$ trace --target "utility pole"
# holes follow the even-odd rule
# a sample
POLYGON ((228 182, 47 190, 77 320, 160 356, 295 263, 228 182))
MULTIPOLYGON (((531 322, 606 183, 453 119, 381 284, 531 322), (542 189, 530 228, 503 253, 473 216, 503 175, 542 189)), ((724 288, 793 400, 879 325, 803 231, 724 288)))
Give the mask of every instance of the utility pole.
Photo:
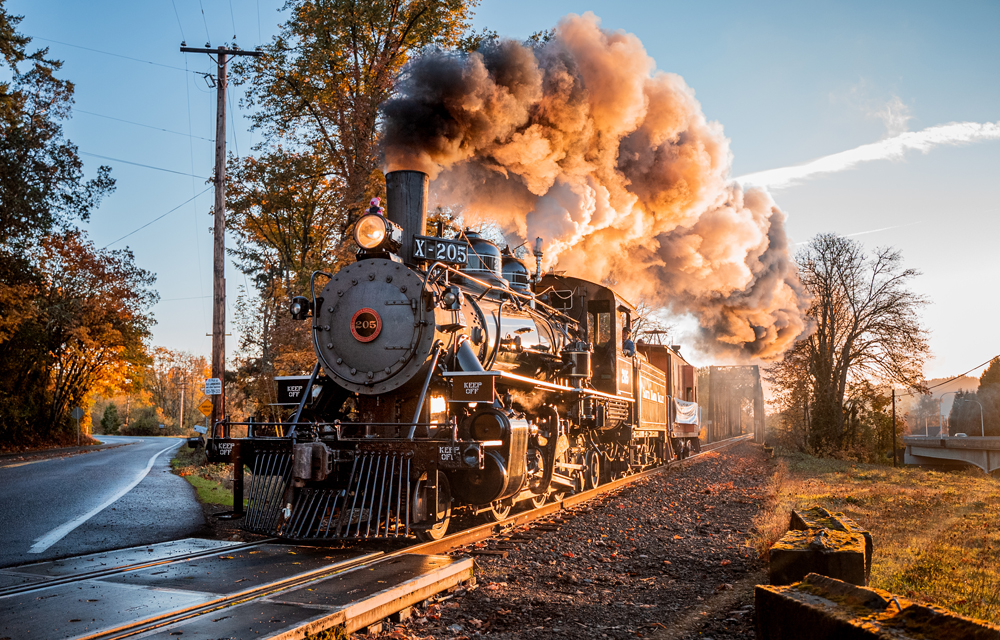
POLYGON ((894 467, 898 466, 898 456, 896 446, 896 407, 895 402, 896 398, 895 389, 892 387, 892 438, 893 460, 893 465, 894 467))
POLYGON ((179 424, 179 429, 183 434, 184 403, 184 398, 186 383, 182 382, 181 389, 180 407, 179 424))
POLYGON ((221 46, 214 49, 186 47, 183 42, 180 51, 187 53, 204 53, 216 56, 217 72, 216 80, 217 96, 217 109, 214 182, 215 190, 214 206, 213 297, 212 362, 212 377, 222 380, 222 394, 213 397, 213 409, 210 420, 213 425, 225 417, 225 310, 225 180, 226 103, 227 87, 227 61, 230 56, 262 56, 264 52, 233 49, 221 46))

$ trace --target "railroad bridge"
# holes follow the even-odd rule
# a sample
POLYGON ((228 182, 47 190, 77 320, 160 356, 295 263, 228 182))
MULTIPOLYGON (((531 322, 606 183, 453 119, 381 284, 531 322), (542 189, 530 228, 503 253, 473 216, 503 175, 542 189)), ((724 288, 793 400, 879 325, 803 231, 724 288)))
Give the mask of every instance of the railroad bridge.
POLYGON ((954 466, 958 463, 975 465, 989 474, 1000 468, 1000 437, 904 436, 905 449, 904 462, 910 464, 941 466, 954 466))

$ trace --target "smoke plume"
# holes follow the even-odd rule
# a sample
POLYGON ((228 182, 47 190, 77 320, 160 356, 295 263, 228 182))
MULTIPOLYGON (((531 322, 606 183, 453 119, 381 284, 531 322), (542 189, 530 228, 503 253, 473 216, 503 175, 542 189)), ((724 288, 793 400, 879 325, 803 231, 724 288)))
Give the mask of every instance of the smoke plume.
POLYGON ((472 54, 432 51, 410 62, 395 98, 386 104, 385 160, 388 169, 422 170, 432 176, 431 197, 440 205, 462 205, 466 220, 493 219, 501 224, 509 240, 546 239, 546 263, 572 275, 610 284, 631 300, 645 299, 674 313, 694 315, 701 328, 700 346, 723 356, 738 359, 779 357, 806 328, 805 296, 789 253, 783 214, 763 190, 744 191, 730 180, 731 152, 720 125, 706 120, 691 90, 679 75, 660 72, 635 35, 602 29, 595 15, 564 17, 549 41, 531 46, 511 41, 496 42, 472 54))

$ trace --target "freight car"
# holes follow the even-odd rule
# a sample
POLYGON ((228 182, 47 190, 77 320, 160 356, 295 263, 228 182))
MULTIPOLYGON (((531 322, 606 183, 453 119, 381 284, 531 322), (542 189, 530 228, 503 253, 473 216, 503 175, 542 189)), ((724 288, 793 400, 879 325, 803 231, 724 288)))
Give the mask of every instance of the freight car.
POLYGON ((426 235, 427 175, 412 170, 387 173, 387 208, 360 216, 354 227, 358 261, 333 274, 313 273, 310 295, 293 298, 290 308, 293 318, 310 322, 317 362, 310 375, 278 378, 279 393, 292 412, 283 422, 217 422, 206 447, 212 460, 233 462, 239 487, 244 466, 251 470, 243 528, 296 541, 407 537, 435 539, 444 535, 456 507, 502 520, 518 502, 539 506, 552 497, 591 488, 613 477, 661 464, 698 442, 697 377, 675 348, 633 342, 629 339, 637 309, 608 286, 542 271, 542 240, 536 240, 534 273, 512 254, 472 231, 455 238, 426 235))

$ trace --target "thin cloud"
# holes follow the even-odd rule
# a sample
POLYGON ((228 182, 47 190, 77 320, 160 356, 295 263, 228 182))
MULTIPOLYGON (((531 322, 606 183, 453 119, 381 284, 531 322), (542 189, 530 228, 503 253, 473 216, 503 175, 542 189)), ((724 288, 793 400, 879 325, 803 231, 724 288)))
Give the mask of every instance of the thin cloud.
POLYGON ((739 176, 733 179, 743 187, 757 186, 775 190, 791 186, 817 175, 840 172, 850 169, 864 162, 902 158, 906 152, 914 150, 926 152, 937 146, 966 144, 979 141, 1000 139, 1000 122, 988 123, 962 122, 935 126, 920 131, 903 133, 884 140, 816 159, 801 165, 774 169, 739 176))
MULTIPOLYGON (((890 226, 847 234, 837 234, 843 237, 852 237, 903 228, 923 223, 920 221, 915 221, 906 224, 890 226)), ((795 243, 796 246, 809 244, 810 241, 804 241, 795 243)))

